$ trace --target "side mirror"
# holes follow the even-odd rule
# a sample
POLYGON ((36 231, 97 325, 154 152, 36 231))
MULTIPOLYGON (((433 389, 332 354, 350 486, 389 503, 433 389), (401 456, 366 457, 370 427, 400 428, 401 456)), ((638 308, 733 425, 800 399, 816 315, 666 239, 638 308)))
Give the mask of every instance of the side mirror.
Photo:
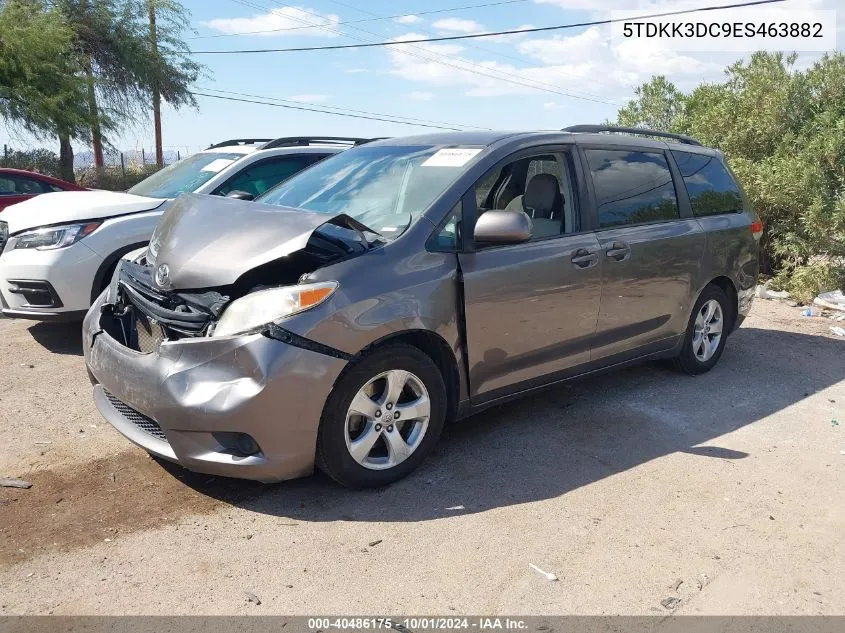
POLYGON ((499 244, 513 244, 527 241, 532 237, 533 223, 531 219, 525 212, 518 211, 490 210, 481 214, 478 218, 475 226, 473 239, 476 243, 499 244))
POLYGON ((224 197, 231 198, 240 200, 251 201, 256 197, 254 195, 248 192, 240 190, 234 190, 230 192, 224 197))

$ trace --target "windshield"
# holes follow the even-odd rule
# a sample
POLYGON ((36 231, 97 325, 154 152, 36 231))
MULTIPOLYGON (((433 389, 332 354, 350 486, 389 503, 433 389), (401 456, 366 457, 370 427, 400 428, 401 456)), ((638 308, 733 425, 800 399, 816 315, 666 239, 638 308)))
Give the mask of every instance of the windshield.
POLYGON ((244 155, 239 153, 200 152, 171 165, 157 172, 129 189, 127 193, 156 198, 172 198, 184 192, 193 192, 218 173, 244 155))
POLYGON ((478 148, 443 148, 432 146, 363 146, 342 152, 317 164, 276 187, 257 199, 263 203, 298 208, 310 211, 335 215, 347 214, 388 239, 397 237, 432 204, 463 171, 465 166, 482 150, 478 148))

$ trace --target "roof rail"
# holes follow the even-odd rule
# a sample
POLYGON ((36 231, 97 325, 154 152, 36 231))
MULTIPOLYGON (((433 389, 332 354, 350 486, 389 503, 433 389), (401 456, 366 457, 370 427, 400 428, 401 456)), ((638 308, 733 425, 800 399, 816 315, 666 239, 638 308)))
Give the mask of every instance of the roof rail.
POLYGON ((261 138, 247 138, 245 139, 231 139, 218 143, 210 145, 207 149, 219 148, 222 147, 242 145, 247 145, 265 143, 273 139, 261 138))
POLYGON ((649 136, 673 139, 685 144, 701 146, 701 142, 689 136, 644 128, 624 127, 608 125, 583 124, 566 127, 562 131, 574 133, 591 133, 610 132, 637 135, 645 135, 649 136))
POLYGON ((370 138, 348 137, 335 137, 331 136, 311 137, 306 136, 302 137, 285 137, 269 140, 260 149, 266 149, 289 146, 307 146, 313 144, 344 144, 359 145, 375 140, 370 138))

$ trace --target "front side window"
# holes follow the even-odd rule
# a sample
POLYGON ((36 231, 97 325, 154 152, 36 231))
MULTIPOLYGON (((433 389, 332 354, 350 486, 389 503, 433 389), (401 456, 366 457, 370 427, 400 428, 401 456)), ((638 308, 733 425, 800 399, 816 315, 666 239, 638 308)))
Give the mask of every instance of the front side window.
POLYGON ((670 169, 663 153, 629 150, 585 149, 594 185, 600 228, 656 222, 679 218, 679 208, 670 169))
POLYGON ((231 178, 215 192, 219 195, 226 195, 233 191, 245 191, 255 197, 260 196, 279 183, 283 181, 320 159, 324 155, 305 155, 283 156, 259 161, 246 167, 239 173, 231 178))
POLYGON ((365 146, 345 151, 326 159, 277 186, 257 200, 262 203, 298 208, 309 211, 334 215, 347 214, 388 239, 394 239, 423 214, 454 181, 466 170, 467 166, 482 150, 478 148, 443 148, 435 146, 365 146))
POLYGON ((577 219, 573 186, 571 159, 568 153, 552 153, 520 158, 493 169, 480 179, 474 186, 479 215, 491 209, 524 212, 530 216, 533 224, 532 239, 548 238, 576 231, 577 219))
POLYGON ((742 211, 744 206, 742 196, 736 183, 726 168, 717 157, 681 151, 672 151, 673 155, 683 178, 689 196, 693 214, 700 217, 742 211))
POLYGON ((244 155, 240 153, 206 152, 200 152, 162 169, 129 189, 128 193, 143 196, 157 198, 172 198, 186 192, 193 192, 244 155))

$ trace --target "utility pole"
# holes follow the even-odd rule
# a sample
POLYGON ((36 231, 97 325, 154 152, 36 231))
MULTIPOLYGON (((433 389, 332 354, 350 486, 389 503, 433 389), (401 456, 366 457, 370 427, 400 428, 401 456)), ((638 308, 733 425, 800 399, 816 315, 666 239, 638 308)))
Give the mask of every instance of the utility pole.
MULTIPOLYGON (((156 164, 158 168, 162 168, 164 164, 162 141, 161 114, 161 99, 157 85, 154 85, 152 97, 154 125, 155 131, 155 144, 156 164)), ((149 17, 150 27, 150 38, 151 52, 155 61, 158 56, 156 21, 155 0, 148 0, 149 17)), ((158 63, 154 64, 158 69, 158 63)))
MULTIPOLYGON (((93 72, 93 62, 89 53, 87 56, 85 70, 87 81, 87 91, 88 101, 91 118, 91 127, 92 143, 94 158, 94 164, 96 168, 102 168, 104 165, 104 159, 102 139, 102 135, 99 117, 100 117, 97 102, 95 78, 93 72)), ((90 13, 90 9, 88 0, 83 0, 82 7, 86 14, 90 13)))

